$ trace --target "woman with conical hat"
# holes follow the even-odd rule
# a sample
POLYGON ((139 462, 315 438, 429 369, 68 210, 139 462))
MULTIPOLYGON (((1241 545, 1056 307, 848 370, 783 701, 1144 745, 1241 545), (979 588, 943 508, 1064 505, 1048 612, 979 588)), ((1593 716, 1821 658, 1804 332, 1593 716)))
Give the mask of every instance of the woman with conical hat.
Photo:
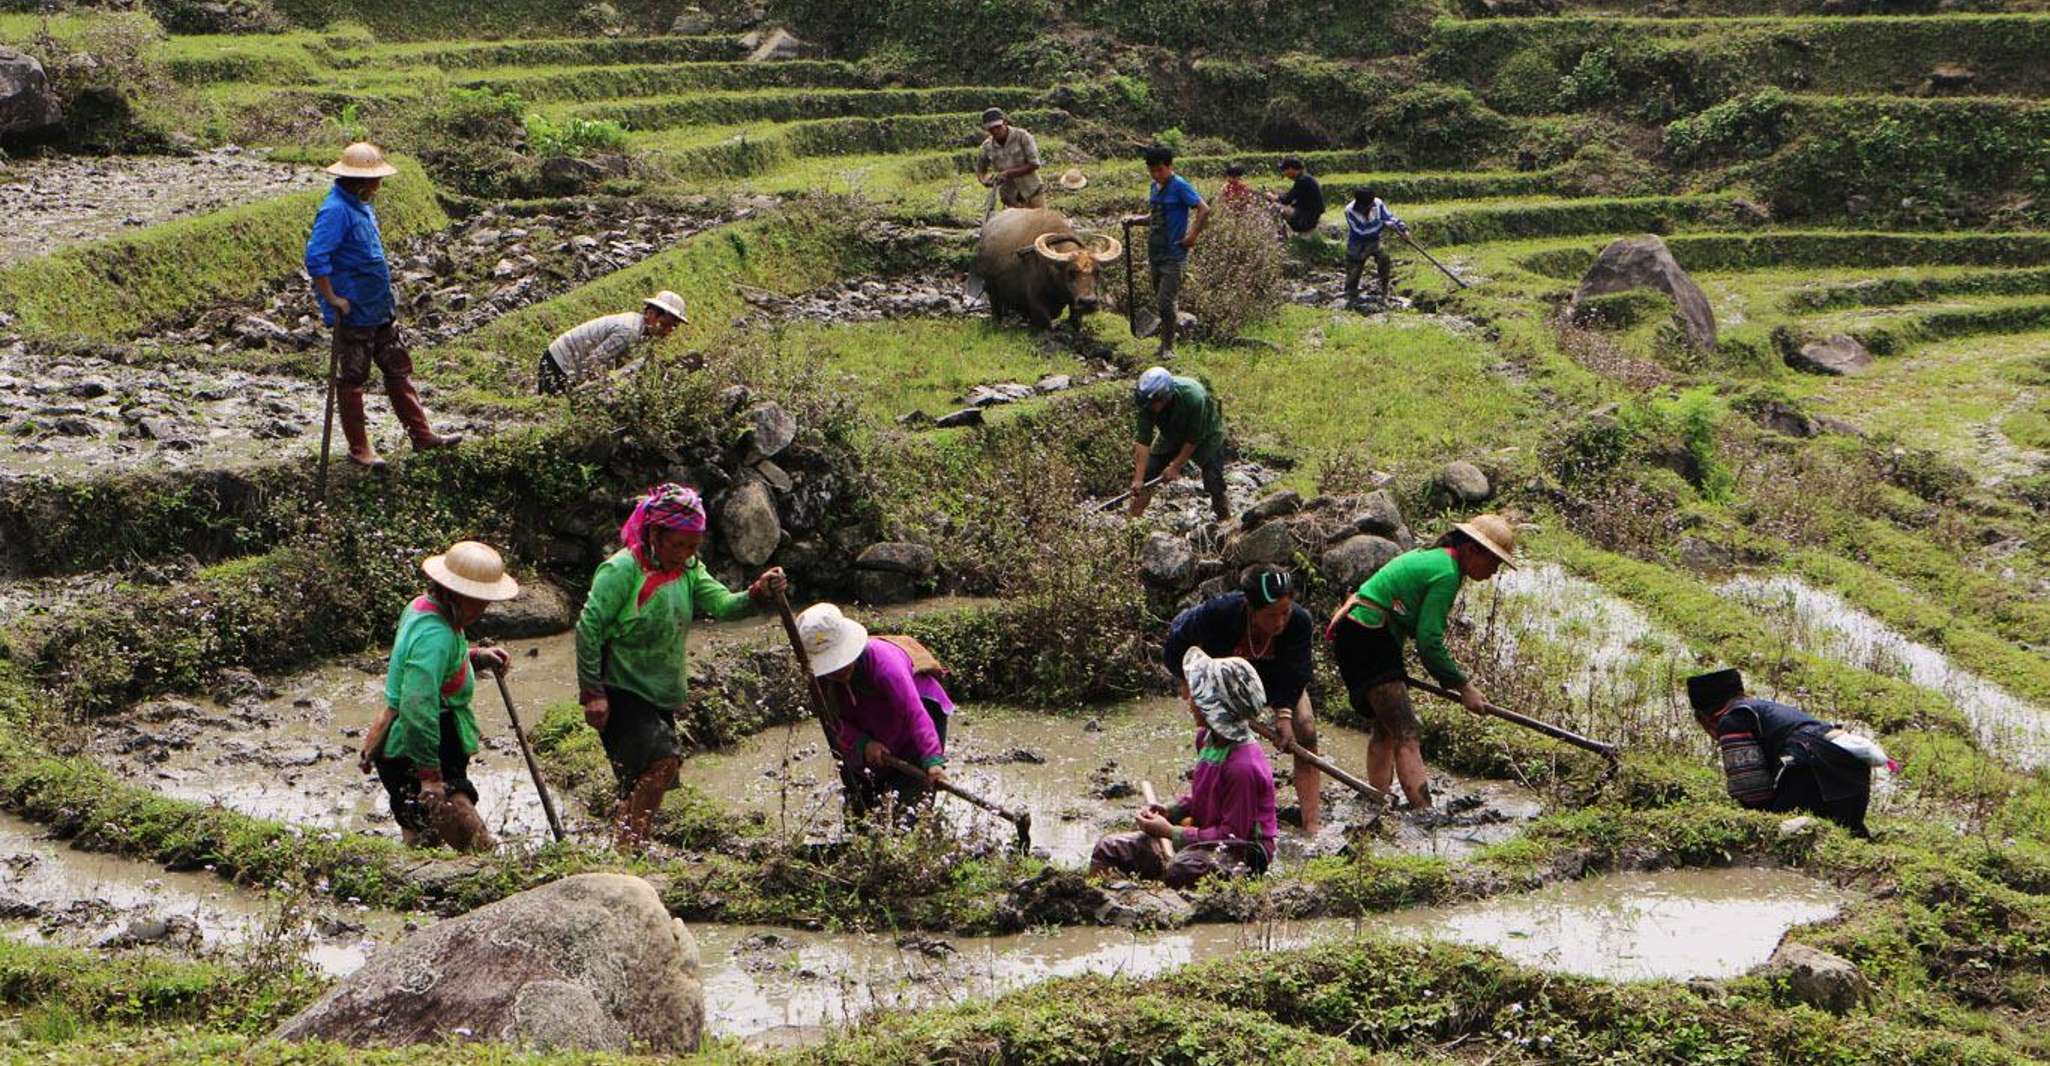
POLYGON ((1515 528, 1502 515, 1484 514, 1459 524, 1433 545, 1399 555, 1369 577, 1334 614, 1326 632, 1354 711, 1371 722, 1367 781, 1384 791, 1398 779, 1412 809, 1426 809, 1432 802, 1420 746, 1420 725, 1405 684, 1404 641, 1414 640, 1425 668, 1441 685, 1458 691, 1463 707, 1482 715, 1487 701, 1445 646, 1446 622, 1463 581, 1489 581, 1502 566, 1514 566, 1515 528))
POLYGON ((766 569, 744 593, 733 592, 712 575, 698 554, 708 526, 704 504, 695 489, 667 482, 645 494, 621 529, 622 549, 598 567, 576 628, 576 655, 579 692, 587 723, 598 731, 616 779, 615 844, 623 852, 644 848, 664 794, 676 786, 682 753, 674 720, 686 697, 687 644, 691 623, 700 616, 723 620, 746 616, 784 590, 785 580, 781 567, 766 569))
POLYGON ((459 851, 488 851, 495 843, 477 811, 478 791, 467 775, 468 762, 478 747, 478 728, 472 709, 476 670, 505 670, 509 667, 509 655, 500 648, 471 649, 464 633, 492 603, 512 599, 519 590, 498 552, 483 543, 464 541, 422 562, 429 584, 427 592, 410 603, 402 615, 389 659, 386 686, 387 710, 364 741, 359 762, 366 772, 374 768, 386 790, 393 815, 408 845, 442 844, 459 851))

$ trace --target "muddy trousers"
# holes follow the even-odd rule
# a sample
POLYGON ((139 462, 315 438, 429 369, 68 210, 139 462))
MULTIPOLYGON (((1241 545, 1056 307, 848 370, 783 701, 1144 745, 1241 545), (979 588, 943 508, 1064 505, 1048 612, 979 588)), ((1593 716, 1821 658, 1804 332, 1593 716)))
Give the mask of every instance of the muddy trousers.
POLYGON ((1210 876, 1245 877, 1263 875, 1269 863, 1268 852, 1258 843, 1242 840, 1213 841, 1188 845, 1175 852, 1172 861, 1161 858, 1160 851, 1145 833, 1133 832, 1107 836, 1097 841, 1092 852, 1091 865, 1093 870, 1112 870, 1137 878, 1162 881, 1170 888, 1185 889, 1210 876))
MULTIPOLYGON (((1865 823, 1865 817, 1870 797, 1869 783, 1848 795, 1826 800, 1819 776, 1810 767, 1788 767, 1780 776, 1772 800, 1765 809, 1778 813, 1805 812, 1816 815, 1842 826, 1856 836, 1869 839, 1870 833, 1865 823)), ((1869 769, 1859 762, 1857 771, 1869 775, 1869 769)))
MULTIPOLYGON (((894 794, 894 805, 900 816, 909 816, 930 793, 926 778, 895 771, 860 766, 856 761, 862 756, 857 751, 843 768, 843 782, 851 814, 859 818, 880 807, 885 793, 894 794)), ((935 700, 921 698, 944 752, 947 737, 949 716, 935 700)))
POLYGON ((380 373, 394 413, 416 449, 428 449, 450 445, 458 438, 445 438, 434 433, 411 379, 414 370, 409 349, 394 321, 376 327, 335 326, 333 339, 337 409, 351 457, 361 463, 376 458, 368 436, 364 397, 372 366, 380 373))
POLYGON ((1345 277, 1345 296, 1348 302, 1356 302, 1359 297, 1359 287, 1365 264, 1369 258, 1375 262, 1379 296, 1385 301, 1391 293, 1392 275, 1392 260, 1382 248, 1381 242, 1377 239, 1369 243, 1358 256, 1348 252, 1345 277))
POLYGON ((439 723, 438 760, 444 786, 442 803, 430 806, 421 802, 421 783, 412 761, 380 755, 373 760, 375 771, 385 789, 394 821, 400 826, 408 846, 433 846, 438 842, 459 851, 488 851, 496 844, 475 807, 480 798, 476 786, 466 777, 470 755, 465 751, 452 714, 442 714, 439 723))

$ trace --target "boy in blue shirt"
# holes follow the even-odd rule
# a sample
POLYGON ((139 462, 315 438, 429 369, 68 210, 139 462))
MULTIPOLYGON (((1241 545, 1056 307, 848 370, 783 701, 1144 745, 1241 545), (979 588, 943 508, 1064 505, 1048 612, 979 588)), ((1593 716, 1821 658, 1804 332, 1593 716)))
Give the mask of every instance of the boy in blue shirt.
POLYGON ((374 144, 351 144, 328 170, 337 180, 318 210, 305 252, 305 266, 317 295, 325 322, 334 328, 333 349, 336 405, 352 463, 377 469, 385 464, 369 441, 363 393, 373 364, 381 371, 392 406, 417 451, 460 444, 461 437, 436 435, 410 379, 413 371, 410 353, 396 325, 390 273, 372 203, 384 179, 397 173, 374 144))
POLYGON ((1148 256, 1160 326, 1159 359, 1169 359, 1173 354, 1178 318, 1177 299, 1184 280, 1187 254, 1194 247, 1208 219, 1210 208, 1193 186, 1174 172, 1174 152, 1165 146, 1155 145, 1146 150, 1144 157, 1152 182, 1149 199, 1150 214, 1128 217, 1127 223, 1148 225, 1148 256))

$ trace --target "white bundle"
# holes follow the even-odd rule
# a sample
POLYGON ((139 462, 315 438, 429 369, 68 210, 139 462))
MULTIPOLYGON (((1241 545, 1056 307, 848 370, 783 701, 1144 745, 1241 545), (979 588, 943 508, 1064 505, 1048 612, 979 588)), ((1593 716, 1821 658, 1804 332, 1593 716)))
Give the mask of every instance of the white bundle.
POLYGON ((1887 767, 1891 761, 1884 750, 1874 741, 1868 738, 1840 730, 1830 732, 1829 739, 1836 745, 1857 757, 1868 765, 1874 767, 1887 767))

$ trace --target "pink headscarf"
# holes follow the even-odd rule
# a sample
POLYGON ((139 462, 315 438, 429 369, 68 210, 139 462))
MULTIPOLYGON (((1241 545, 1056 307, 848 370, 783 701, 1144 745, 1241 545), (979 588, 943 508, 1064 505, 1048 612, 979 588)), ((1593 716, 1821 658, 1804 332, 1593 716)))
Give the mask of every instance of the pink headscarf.
POLYGON ((664 483, 650 490, 641 500, 620 531, 622 541, 647 570, 657 569, 658 565, 645 539, 649 526, 681 532, 703 532, 707 527, 707 516, 700 495, 693 489, 673 483, 664 483))

